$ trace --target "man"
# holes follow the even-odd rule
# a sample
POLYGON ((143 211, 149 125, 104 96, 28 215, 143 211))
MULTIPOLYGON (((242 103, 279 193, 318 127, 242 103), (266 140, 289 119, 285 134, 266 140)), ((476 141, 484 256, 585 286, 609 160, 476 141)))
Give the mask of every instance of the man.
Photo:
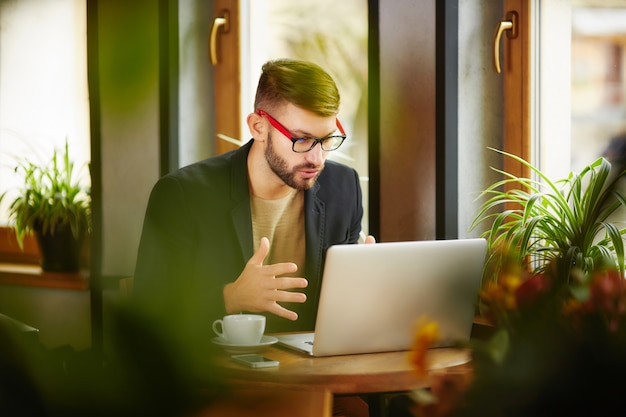
MULTIPOLYGON (((163 337, 175 341, 178 356, 203 354, 213 320, 226 314, 246 311, 265 314, 267 318, 266 333, 314 329, 326 248, 336 244, 358 243, 363 213, 359 176, 353 169, 327 159, 328 153, 340 147, 346 137, 338 118, 340 95, 333 80, 320 66, 307 62, 283 59, 269 62, 263 66, 254 104, 255 112, 246 117, 252 139, 240 149, 190 165, 160 179, 152 191, 145 217, 134 280, 134 294, 143 314, 147 314, 163 337)), ((359 397, 341 397, 334 400, 336 415, 367 415, 367 406, 359 397)), ((369 235, 365 242, 371 243, 375 240, 369 235)))
MULTIPOLYGON (((135 274, 134 293, 144 312, 167 324, 172 336, 197 341, 210 335, 210 322, 222 315, 246 311, 266 314, 267 320, 266 333, 314 329, 325 251, 332 245, 358 242, 363 211, 358 174, 353 169, 327 159, 328 153, 340 147, 346 137, 338 118, 340 95, 333 80, 320 66, 304 61, 283 59, 269 62, 263 66, 254 104, 255 112, 246 117, 252 139, 240 149, 190 165, 160 179, 152 191, 146 213, 135 274)), ((373 242, 374 238, 368 235, 367 242, 373 242)))

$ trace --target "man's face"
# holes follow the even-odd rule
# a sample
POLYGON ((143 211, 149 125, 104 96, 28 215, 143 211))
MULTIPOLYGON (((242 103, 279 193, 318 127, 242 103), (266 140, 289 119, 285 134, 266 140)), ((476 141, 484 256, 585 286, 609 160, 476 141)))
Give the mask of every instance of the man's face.
MULTIPOLYGON (((298 190, 305 190, 311 188, 323 169, 328 152, 322 150, 319 144, 309 151, 304 153, 297 153, 292 151, 292 141, 276 129, 270 128, 268 135, 265 156, 269 166, 276 175, 287 185, 298 190)), ((279 114, 273 117, 286 128, 295 137, 324 137, 336 131, 336 117, 322 117, 288 104, 283 109, 279 114)))

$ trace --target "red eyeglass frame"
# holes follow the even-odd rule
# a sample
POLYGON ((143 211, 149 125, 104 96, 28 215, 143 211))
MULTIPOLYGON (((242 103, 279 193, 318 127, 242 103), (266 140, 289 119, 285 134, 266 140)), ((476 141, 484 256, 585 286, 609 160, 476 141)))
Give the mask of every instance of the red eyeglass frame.
MULTIPOLYGON (((256 113, 260 115, 265 116, 272 126, 278 130, 293 142, 295 140, 302 139, 304 138, 297 138, 292 135, 286 127, 285 127, 279 122, 266 112, 262 110, 257 110, 256 113)), ((336 120, 336 125, 339 131, 344 138, 345 139, 347 135, 346 134, 341 123, 337 117, 336 120)), ((316 143, 323 140, 328 137, 335 136, 337 135, 330 135, 324 138, 316 138, 316 143)))

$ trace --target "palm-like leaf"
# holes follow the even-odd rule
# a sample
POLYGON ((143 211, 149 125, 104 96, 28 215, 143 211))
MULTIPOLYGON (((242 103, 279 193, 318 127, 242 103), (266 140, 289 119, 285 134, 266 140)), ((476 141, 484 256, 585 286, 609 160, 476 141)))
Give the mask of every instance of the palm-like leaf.
POLYGON ((527 265, 532 272, 543 272, 551 265, 558 265, 560 277, 567 279, 571 268, 575 266, 586 273, 608 262, 624 273, 624 252, 623 235, 626 231, 607 220, 621 206, 626 207, 626 199, 616 191, 616 182, 623 176, 623 172, 611 176, 611 165, 605 158, 599 158, 576 174, 571 173, 567 178, 553 182, 537 168, 518 156, 500 150, 492 149, 514 159, 530 169, 538 179, 522 178, 501 170, 493 169, 503 175, 504 179, 493 184, 481 193, 481 198, 486 198, 472 224, 472 230, 482 223, 491 222, 490 228, 482 234, 487 240, 490 249, 486 264, 486 279, 496 279, 503 261, 501 249, 513 250, 520 263, 527 265))
MULTIPOLYGON (((81 232, 89 229, 91 208, 90 190, 80 185, 78 181, 74 179, 74 166, 69 157, 68 143, 66 142, 62 160, 60 160, 56 149, 49 164, 45 165, 38 165, 26 160, 20 162, 15 168, 15 173, 21 173, 24 177, 24 185, 19 194, 11 203, 9 207, 9 216, 14 222, 18 243, 22 246, 25 235, 37 230, 41 230, 43 234, 53 234, 56 228, 61 225, 68 225, 71 229, 74 236, 78 237, 81 232)), ((0 197, 0 201, 8 195, 6 191, 0 197)))

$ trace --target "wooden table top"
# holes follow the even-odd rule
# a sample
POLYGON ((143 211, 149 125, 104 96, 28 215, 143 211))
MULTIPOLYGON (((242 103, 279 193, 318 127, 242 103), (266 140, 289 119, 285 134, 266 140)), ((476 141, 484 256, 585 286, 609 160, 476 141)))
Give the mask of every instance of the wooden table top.
MULTIPOLYGON (((288 386, 292 389, 316 389, 327 390, 334 394, 363 394, 407 391, 430 386, 429 378, 418 376, 415 372, 407 351, 321 357, 314 357, 272 344, 260 353, 265 356, 280 362, 279 367, 254 369, 239 364, 230 359, 230 354, 224 353, 216 358, 216 365, 224 370, 224 376, 232 385, 244 388, 288 386)), ((434 348, 427 353, 427 365, 429 370, 438 370, 446 368, 466 366, 470 358, 470 352, 464 349, 452 348, 434 348)))

